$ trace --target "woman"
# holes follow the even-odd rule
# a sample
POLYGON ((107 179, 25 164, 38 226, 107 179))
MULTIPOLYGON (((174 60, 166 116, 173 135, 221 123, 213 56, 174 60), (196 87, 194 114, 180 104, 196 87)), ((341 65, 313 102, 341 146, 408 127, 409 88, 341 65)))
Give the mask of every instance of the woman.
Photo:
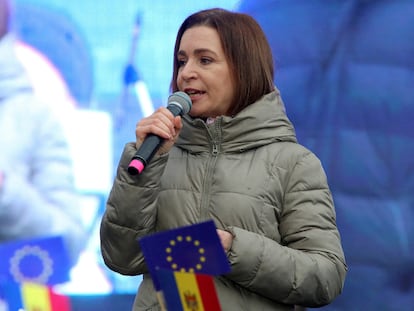
POLYGON ((160 108, 152 115, 141 120, 136 127, 136 143, 126 144, 101 225, 101 242, 103 258, 110 268, 125 275, 144 274, 134 305, 134 310, 160 310, 153 285, 137 241, 141 237, 156 232, 213 219, 218 233, 231 265, 231 272, 214 280, 223 310, 294 310, 294 305, 309 306, 321 306, 329 303, 341 292, 346 272, 346 266, 335 219, 333 201, 321 163, 310 151, 297 143, 293 126, 286 116, 281 98, 273 82, 273 59, 268 43, 259 25, 249 16, 218 9, 210 9, 193 14, 184 21, 178 32, 175 46, 172 91, 184 91, 191 97, 192 107, 189 115, 175 117, 165 108, 160 108), (126 172, 129 162, 144 139, 151 132, 166 140, 142 174, 133 177, 126 172))

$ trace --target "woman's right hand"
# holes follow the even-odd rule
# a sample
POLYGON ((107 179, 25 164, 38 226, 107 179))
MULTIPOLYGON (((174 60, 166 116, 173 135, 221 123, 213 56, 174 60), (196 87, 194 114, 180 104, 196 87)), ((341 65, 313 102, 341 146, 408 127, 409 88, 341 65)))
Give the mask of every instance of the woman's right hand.
POLYGON ((151 115, 147 117, 142 119, 137 123, 135 132, 136 136, 136 144, 137 150, 148 134, 154 134, 164 139, 164 142, 158 151, 157 154, 167 153, 171 148, 174 144, 182 128, 182 124, 181 117, 179 116, 174 117, 172 113, 168 109, 164 107, 160 107, 151 115))

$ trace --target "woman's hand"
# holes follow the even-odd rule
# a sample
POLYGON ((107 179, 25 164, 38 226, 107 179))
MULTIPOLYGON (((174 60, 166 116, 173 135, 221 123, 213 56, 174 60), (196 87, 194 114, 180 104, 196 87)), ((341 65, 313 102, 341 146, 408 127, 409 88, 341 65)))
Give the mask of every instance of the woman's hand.
POLYGON ((229 232, 224 230, 218 229, 217 228, 217 233, 220 239, 222 245, 225 251, 228 252, 231 248, 233 240, 233 235, 229 232))
POLYGON ((137 149, 141 145, 145 138, 149 134, 154 134, 164 139, 165 140, 161 147, 158 151, 157 154, 167 153, 171 148, 174 144, 182 128, 182 124, 181 117, 179 116, 174 117, 172 113, 165 107, 161 107, 155 111, 152 115, 142 119, 137 123, 135 132, 136 134, 136 145, 137 149))

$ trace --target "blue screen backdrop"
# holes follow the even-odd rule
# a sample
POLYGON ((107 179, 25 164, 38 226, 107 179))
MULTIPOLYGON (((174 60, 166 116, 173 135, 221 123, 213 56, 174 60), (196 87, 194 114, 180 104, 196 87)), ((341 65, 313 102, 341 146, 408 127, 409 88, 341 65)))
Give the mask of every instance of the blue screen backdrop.
POLYGON ((276 84, 280 89, 289 116, 295 125, 299 141, 314 151, 320 158, 327 172, 334 196, 337 212, 338 225, 341 232, 349 270, 343 294, 326 310, 411 310, 414 306, 414 129, 413 121, 414 109, 414 1, 377 1, 355 0, 269 1, 243 1, 240 10, 252 14, 261 24, 270 40, 276 61, 276 84))
MULTIPOLYGON (((145 83, 154 107, 165 104, 168 96, 172 67, 172 54, 176 31, 184 18, 191 13, 202 8, 219 7, 247 12, 257 19, 266 33, 274 53, 276 69, 275 80, 286 106, 288 115, 295 125, 299 141, 317 154, 325 167, 334 196, 337 212, 338 224, 342 237, 349 270, 343 294, 331 305, 322 309, 329 310, 411 310, 414 305, 414 43, 414 2, 410 0, 339 0, 325 1, 321 0, 169 1, 128 0, 112 1, 14 0, 16 15, 15 25, 25 40, 37 46, 56 63, 80 105, 89 109, 104 110, 114 117, 117 106, 129 112, 121 126, 114 119, 113 148, 115 166, 124 143, 135 139, 134 133, 135 123, 142 115, 138 98, 132 92, 125 97, 126 85, 122 78, 127 64, 131 60, 141 81, 145 83), (53 28, 26 17, 37 13, 43 20, 55 23, 53 28), (140 27, 134 50, 133 35, 134 25, 140 27)), ((116 292, 135 292, 140 279, 134 279, 129 283, 119 276, 111 276, 116 292)))

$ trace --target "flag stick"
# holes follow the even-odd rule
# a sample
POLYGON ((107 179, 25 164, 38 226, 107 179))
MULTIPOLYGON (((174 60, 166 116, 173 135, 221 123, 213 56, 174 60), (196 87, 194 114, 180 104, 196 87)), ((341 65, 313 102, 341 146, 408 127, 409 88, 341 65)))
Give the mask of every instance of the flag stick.
POLYGON ((167 311, 167 309, 165 305, 165 301, 162 291, 158 291, 156 292, 157 298, 158 299, 161 309, 161 311, 167 311))

